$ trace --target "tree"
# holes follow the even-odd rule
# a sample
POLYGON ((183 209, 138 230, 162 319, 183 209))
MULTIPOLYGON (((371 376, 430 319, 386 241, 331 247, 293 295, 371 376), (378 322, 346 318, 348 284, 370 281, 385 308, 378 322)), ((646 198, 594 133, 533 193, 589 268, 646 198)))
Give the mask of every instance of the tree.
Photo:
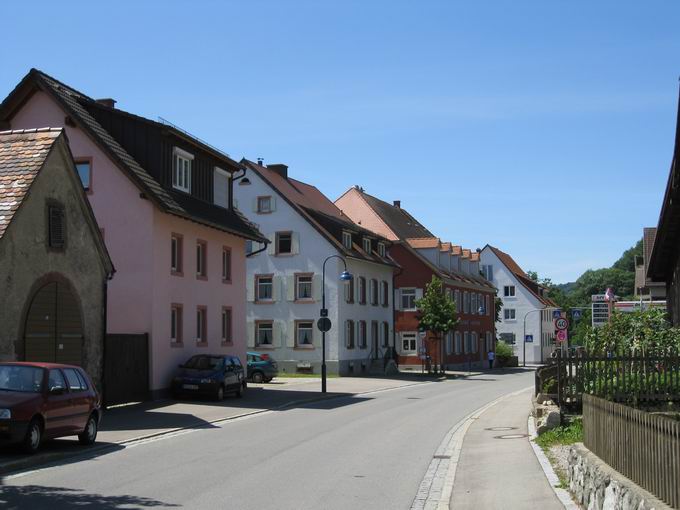
POLYGON ((588 270, 576 281, 577 288, 574 292, 574 298, 580 303, 584 304, 591 302, 591 296, 595 294, 603 294, 609 286, 612 288, 616 294, 624 298, 632 297, 634 293, 634 285, 635 273, 616 268, 607 268, 609 269, 588 270))
POLYGON ((458 322, 455 309, 455 304, 451 298, 443 292, 442 281, 433 275, 431 282, 427 286, 423 298, 416 301, 416 305, 418 313, 419 326, 420 330, 431 332, 440 342, 439 351, 439 369, 443 371, 442 365, 443 355, 442 357, 443 337, 444 334, 455 329, 458 322))
POLYGON ((618 269, 634 273, 635 269, 635 257, 643 257, 643 247, 642 240, 639 240, 634 246, 625 251, 622 255, 612 266, 613 269, 618 269))
POLYGON ((495 314, 495 322, 501 322, 501 313, 503 305, 503 301, 500 297, 496 296, 494 300, 495 314))

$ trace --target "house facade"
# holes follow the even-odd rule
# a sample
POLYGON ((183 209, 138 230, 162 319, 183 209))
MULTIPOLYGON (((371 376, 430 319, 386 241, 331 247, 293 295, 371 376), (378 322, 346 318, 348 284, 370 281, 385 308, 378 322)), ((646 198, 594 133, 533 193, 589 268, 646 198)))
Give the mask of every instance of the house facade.
POLYGON ((280 371, 287 373, 307 372, 319 373, 321 362, 321 334, 316 325, 322 303, 323 265, 326 260, 325 274, 326 308, 333 327, 326 335, 328 372, 343 375, 362 374, 376 366, 381 369, 387 350, 394 345, 393 332, 393 275, 397 265, 387 255, 389 241, 352 223, 336 206, 315 187, 291 178, 285 165, 266 165, 243 160, 247 173, 234 185, 235 197, 242 211, 269 239, 268 247, 252 242, 247 260, 247 341, 250 349, 268 353, 278 362, 280 371), (346 283, 339 280, 339 275, 346 269, 341 259, 345 260, 347 269, 354 278, 346 283))
POLYGON ((420 368, 425 361, 450 367, 479 366, 486 358, 487 351, 495 349, 494 306, 495 288, 479 273, 479 253, 439 240, 396 201, 390 204, 366 193, 361 187, 352 187, 334 203, 357 224, 387 238, 393 243, 389 250, 390 255, 401 267, 395 278, 395 319, 396 345, 400 367, 420 368), (440 339, 419 330, 415 302, 422 297, 433 275, 442 280, 444 291, 454 300, 459 321, 457 327, 440 339))
POLYGON ((0 123, 11 129, 59 126, 66 131, 79 174, 117 273, 109 287, 107 307, 107 334, 148 335, 149 388, 153 396, 165 393, 176 366, 197 353, 232 353, 245 359, 246 310, 245 245, 248 240, 267 241, 232 205, 232 175, 243 171, 239 163, 174 126, 153 121, 119 110, 113 100, 95 100, 39 71, 32 69, 0 106, 0 123))
POLYGON ((653 282, 647 275, 651 254, 656 236, 657 231, 656 227, 645 227, 643 231, 642 245, 643 251, 642 257, 636 257, 635 266, 635 297, 637 301, 657 302, 657 304, 663 304, 666 298, 666 286, 664 282, 653 282))
POLYGON ((518 357, 520 363, 528 363, 541 363, 553 350, 555 334, 553 324, 553 311, 557 307, 545 294, 545 289, 527 275, 510 255, 490 245, 486 245, 480 252, 482 273, 494 284, 503 303, 499 322, 497 326, 498 338, 513 346, 514 352, 518 357))
POLYGON ((46 128, 38 130, 20 130, 0 132, 0 283, 0 359, 4 361, 17 360, 56 362, 83 366, 101 389, 102 370, 106 316, 105 309, 107 289, 114 270, 95 219, 79 179, 64 130, 46 128))

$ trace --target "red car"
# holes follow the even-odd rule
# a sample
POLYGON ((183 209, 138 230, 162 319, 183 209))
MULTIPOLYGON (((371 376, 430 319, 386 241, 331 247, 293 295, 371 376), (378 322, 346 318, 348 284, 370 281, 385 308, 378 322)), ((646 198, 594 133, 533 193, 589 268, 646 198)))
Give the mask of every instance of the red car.
POLYGON ((0 366, 0 444, 21 444, 24 450, 29 453, 36 452, 43 440, 66 436, 77 435, 81 443, 88 445, 95 442, 102 413, 100 397, 91 380, 82 368, 75 366, 50 363, 16 362, 2 362, 0 366))

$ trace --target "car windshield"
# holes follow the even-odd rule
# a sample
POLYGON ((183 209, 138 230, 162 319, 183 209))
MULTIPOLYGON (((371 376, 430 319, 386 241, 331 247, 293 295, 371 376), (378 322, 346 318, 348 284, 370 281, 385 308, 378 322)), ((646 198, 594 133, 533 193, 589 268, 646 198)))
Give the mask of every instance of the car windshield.
POLYGON ((43 380, 43 369, 35 367, 14 365, 0 365, 0 390, 35 393, 42 392, 43 380))
POLYGON ((185 368, 201 370, 218 370, 223 368, 223 357, 199 355, 191 357, 184 366, 185 368))

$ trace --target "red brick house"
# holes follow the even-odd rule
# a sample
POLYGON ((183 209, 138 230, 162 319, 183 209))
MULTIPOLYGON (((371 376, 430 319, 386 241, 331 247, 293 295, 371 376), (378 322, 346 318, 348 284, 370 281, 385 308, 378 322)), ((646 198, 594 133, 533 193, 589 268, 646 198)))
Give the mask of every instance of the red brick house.
POLYGON ((394 242, 389 251, 390 255, 403 269, 395 276, 395 325, 396 345, 400 366, 421 366, 423 356, 429 356, 433 363, 441 362, 448 367, 462 366, 472 363, 476 365, 485 360, 488 350, 493 349, 495 341, 495 324, 494 301, 497 289, 480 274, 479 253, 447 242, 443 242, 423 226, 396 201, 390 204, 366 193, 362 188, 356 187, 350 189, 334 203, 356 223, 394 242), (456 329, 448 333, 441 342, 427 333, 418 331, 418 322, 415 301, 421 297, 433 276, 441 278, 445 290, 456 303, 459 323, 456 329))

